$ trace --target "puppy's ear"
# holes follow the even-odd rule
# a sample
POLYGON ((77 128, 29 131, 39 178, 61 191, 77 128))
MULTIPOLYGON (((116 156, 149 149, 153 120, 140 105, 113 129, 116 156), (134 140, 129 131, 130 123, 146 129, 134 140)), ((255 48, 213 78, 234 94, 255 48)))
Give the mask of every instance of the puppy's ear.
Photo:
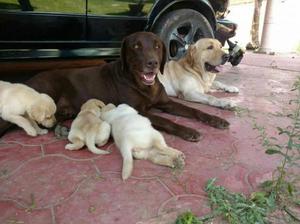
POLYGON ((101 108, 105 107, 105 106, 104 102, 103 102, 99 100, 98 100, 95 102, 96 106, 97 106, 101 108))
POLYGON ((44 119, 45 121, 46 113, 44 109, 39 106, 35 105, 33 106, 32 106, 29 110, 27 114, 28 114, 29 118, 39 123, 43 121, 44 119))
POLYGON ((162 75, 164 71, 164 67, 167 60, 167 53, 165 45, 163 42, 164 41, 161 41, 162 47, 162 60, 160 66, 160 71, 162 75))
POLYGON ((194 66, 194 55, 196 50, 196 46, 192 45, 190 45, 187 51, 186 58, 187 63, 192 67, 194 66))
POLYGON ((125 37, 122 42, 121 49, 121 55, 120 55, 122 70, 123 72, 127 70, 126 54, 127 42, 127 38, 125 37))
POLYGON ((106 112, 111 110, 117 107, 113 104, 110 103, 106 105, 102 108, 102 112, 106 112))

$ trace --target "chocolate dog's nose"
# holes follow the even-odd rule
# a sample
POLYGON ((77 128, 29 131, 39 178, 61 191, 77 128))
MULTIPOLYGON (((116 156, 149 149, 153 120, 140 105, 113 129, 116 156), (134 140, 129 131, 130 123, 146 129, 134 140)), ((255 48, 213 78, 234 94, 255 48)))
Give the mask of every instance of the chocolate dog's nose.
POLYGON ((158 67, 158 61, 154 59, 152 59, 147 62, 147 67, 156 68, 158 67))
POLYGON ((222 64, 224 64, 229 60, 230 56, 229 54, 223 54, 222 59, 222 64))

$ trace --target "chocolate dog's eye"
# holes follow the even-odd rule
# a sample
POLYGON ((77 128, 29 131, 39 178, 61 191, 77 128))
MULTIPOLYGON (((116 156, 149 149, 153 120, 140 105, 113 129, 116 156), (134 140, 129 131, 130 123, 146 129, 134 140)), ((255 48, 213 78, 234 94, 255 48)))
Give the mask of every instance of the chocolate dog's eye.
POLYGON ((154 47, 155 49, 159 49, 160 47, 157 43, 154 47))
POLYGON ((213 45, 209 45, 211 46, 207 47, 207 49, 213 49, 213 45))
POLYGON ((136 44, 132 47, 135 49, 137 49, 141 47, 137 44, 136 44))

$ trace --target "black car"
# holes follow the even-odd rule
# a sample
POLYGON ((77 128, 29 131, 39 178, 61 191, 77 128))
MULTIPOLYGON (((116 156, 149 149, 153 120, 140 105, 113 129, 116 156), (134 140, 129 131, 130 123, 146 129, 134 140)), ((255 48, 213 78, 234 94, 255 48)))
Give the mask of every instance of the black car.
POLYGON ((166 44, 170 59, 177 59, 185 52, 189 44, 203 37, 214 37, 214 32, 216 25, 215 12, 225 5, 217 3, 224 1, 213 0, 101 0, 0 0, 0 59, 4 60, 11 59, 34 58, 79 57, 89 57, 98 56, 109 59, 118 56, 123 37, 137 31, 152 31, 159 35, 166 44))

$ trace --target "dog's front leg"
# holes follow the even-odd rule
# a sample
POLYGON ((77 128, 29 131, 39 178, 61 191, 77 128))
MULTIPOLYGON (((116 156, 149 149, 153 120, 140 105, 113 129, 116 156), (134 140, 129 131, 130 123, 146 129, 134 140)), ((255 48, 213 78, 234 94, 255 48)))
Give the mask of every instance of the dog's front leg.
POLYGON ((215 89, 221 90, 231 93, 238 93, 239 91, 239 89, 238 88, 234 86, 230 86, 222 83, 218 81, 214 81, 212 84, 212 88, 215 89))
POLYGON ((10 115, 2 114, 3 119, 4 119, 15 124, 24 129, 27 134, 31 136, 37 136, 37 132, 36 131, 29 121, 25 118, 19 115, 10 115))
POLYGON ((33 128, 36 130, 37 134, 42 135, 47 134, 48 132, 48 130, 46 129, 41 129, 38 125, 34 120, 30 119, 28 115, 25 115, 25 116, 28 120, 33 128))
POLYGON ((193 129, 177 124, 165 118, 154 115, 150 113, 144 113, 142 112, 141 114, 149 118, 154 128, 167 132, 167 133, 175 135, 180 137, 188 141, 193 141, 191 142, 199 141, 201 136, 199 132, 193 129))
POLYGON ((41 129, 38 125, 34 120, 29 119, 29 120, 31 124, 34 128, 36 130, 37 134, 42 135, 49 133, 48 132, 48 130, 46 129, 41 129))
POLYGON ((164 104, 157 105, 157 109, 158 108, 168 113, 175 115, 177 115, 196 119, 208 124, 210 126, 222 129, 228 128, 229 124, 229 122, 224 119, 221 118, 201 111, 184 105, 180 103, 169 100, 169 101, 164 103, 164 104))
POLYGON ((236 105, 234 102, 224 99, 220 99, 216 97, 202 93, 194 91, 190 91, 183 94, 184 95, 184 99, 189 101, 196 102, 212 106, 218 107, 224 109, 231 109, 237 106, 236 105))

